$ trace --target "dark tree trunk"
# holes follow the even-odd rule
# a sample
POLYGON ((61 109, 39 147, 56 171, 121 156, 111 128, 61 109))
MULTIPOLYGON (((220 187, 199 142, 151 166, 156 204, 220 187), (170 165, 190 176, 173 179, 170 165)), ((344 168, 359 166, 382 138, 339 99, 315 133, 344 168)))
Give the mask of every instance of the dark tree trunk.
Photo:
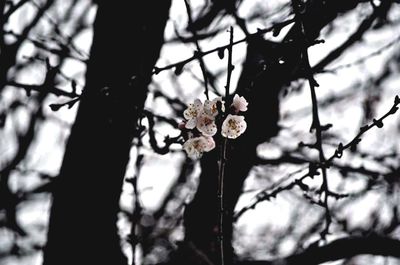
POLYGON ((151 71, 158 57, 163 41, 164 28, 168 17, 170 1, 99 1, 90 60, 86 77, 86 87, 83 93, 75 122, 73 126, 56 186, 50 220, 48 240, 44 255, 44 265, 73 264, 101 264, 126 265, 126 259, 121 251, 116 225, 121 188, 137 121, 147 93, 147 86, 151 78, 151 71))

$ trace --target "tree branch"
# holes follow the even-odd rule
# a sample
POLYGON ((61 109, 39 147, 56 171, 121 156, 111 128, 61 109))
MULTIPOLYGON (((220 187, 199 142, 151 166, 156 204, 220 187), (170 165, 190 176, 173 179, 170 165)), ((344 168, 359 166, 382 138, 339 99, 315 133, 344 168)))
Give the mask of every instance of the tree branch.
POLYGON ((350 258, 358 255, 367 254, 379 256, 388 256, 400 258, 400 242, 399 240, 383 236, 373 235, 372 236, 362 237, 361 236, 344 238, 333 241, 323 246, 311 246, 303 252, 286 257, 286 258, 269 261, 241 261, 236 265, 271 265, 284 264, 288 265, 301 264, 305 264, 310 265, 315 264, 319 264, 330 261, 334 261, 347 258, 350 258))
POLYGON ((379 16, 381 14, 390 8, 392 1, 382 1, 379 7, 375 8, 371 15, 361 22, 359 26, 355 32, 349 36, 347 40, 338 47, 332 51, 316 65, 312 68, 313 72, 319 72, 323 70, 325 66, 326 66, 330 63, 336 59, 351 46, 357 42, 360 41, 365 32, 371 27, 373 23, 379 16))

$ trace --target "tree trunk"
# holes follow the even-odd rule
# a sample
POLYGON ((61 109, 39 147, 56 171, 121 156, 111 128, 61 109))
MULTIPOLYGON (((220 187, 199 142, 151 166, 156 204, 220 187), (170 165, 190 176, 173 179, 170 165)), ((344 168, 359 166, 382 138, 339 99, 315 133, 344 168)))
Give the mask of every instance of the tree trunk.
POLYGON ((147 94, 147 86, 151 79, 151 71, 158 57, 163 41, 164 28, 168 17, 170 1, 121 1, 99 1, 90 60, 86 76, 86 87, 81 98, 76 120, 72 128, 54 194, 47 243, 44 254, 44 265, 73 264, 78 265, 101 264, 126 265, 126 259, 121 250, 116 224, 121 189, 138 118, 147 94))

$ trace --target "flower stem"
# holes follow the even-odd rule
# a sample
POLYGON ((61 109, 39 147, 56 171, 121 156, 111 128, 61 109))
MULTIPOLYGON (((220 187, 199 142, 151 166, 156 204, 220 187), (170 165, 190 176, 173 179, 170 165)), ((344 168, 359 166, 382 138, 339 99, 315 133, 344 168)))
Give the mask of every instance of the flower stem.
MULTIPOLYGON (((219 213, 219 236, 220 258, 220 264, 223 265, 225 264, 224 249, 224 204, 224 182, 225 170, 227 147, 227 138, 223 137, 221 143, 220 157, 219 164, 218 189, 219 213)), ((230 27, 230 44, 228 47, 228 57, 227 82, 225 88, 225 111, 228 112, 230 104, 229 96, 229 92, 231 76, 232 72, 234 68, 232 64, 232 58, 233 36, 233 29, 234 28, 230 27)), ((222 112, 222 120, 225 118, 226 114, 222 112)))
POLYGON ((218 190, 219 210, 219 235, 220 259, 221 265, 224 265, 225 261, 224 256, 224 222, 223 224, 224 216, 224 196, 223 198, 224 192, 224 180, 225 170, 226 154, 227 138, 223 138, 222 141, 220 153, 219 168, 218 190))

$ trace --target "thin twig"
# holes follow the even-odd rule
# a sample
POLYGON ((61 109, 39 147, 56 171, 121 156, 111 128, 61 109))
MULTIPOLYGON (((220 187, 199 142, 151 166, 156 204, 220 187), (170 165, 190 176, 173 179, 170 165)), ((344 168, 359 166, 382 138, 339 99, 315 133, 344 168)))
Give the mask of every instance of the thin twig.
POLYGON ((134 196, 134 209, 131 218, 131 229, 130 238, 132 249, 132 258, 131 265, 135 265, 136 246, 139 240, 139 236, 137 233, 137 225, 142 217, 143 209, 142 202, 141 204, 140 196, 137 185, 141 170, 142 166, 143 156, 140 152, 141 144, 138 144, 137 149, 137 153, 135 166, 136 172, 134 177, 130 180, 132 184, 133 188, 134 196))
POLYGON ((358 58, 360 59, 355 60, 352 62, 337 66, 330 69, 320 69, 322 70, 317 73, 334 73, 340 70, 347 68, 352 67, 356 65, 361 64, 368 60, 368 59, 372 58, 381 54, 388 49, 396 44, 400 42, 400 36, 397 36, 396 38, 380 48, 370 53, 365 56, 358 58))
POLYGON ((247 36, 239 40, 234 42, 231 44, 224 45, 204 52, 195 54, 191 57, 172 64, 167 65, 163 67, 154 67, 152 74, 157 74, 163 71, 168 70, 175 68, 179 68, 194 60, 198 59, 198 57, 202 57, 212 53, 218 52, 222 50, 222 51, 229 48, 229 46, 233 46, 247 41, 251 38, 270 32, 276 29, 280 29, 294 22, 294 19, 290 19, 283 22, 278 23, 265 29, 259 30, 255 33, 250 34, 247 36))
POLYGON ((373 119, 373 123, 362 126, 356 136, 350 141, 346 144, 344 146, 341 142, 339 144, 335 151, 333 155, 331 155, 326 161, 328 166, 335 158, 341 158, 342 156, 343 151, 352 147, 353 146, 358 144, 361 140, 361 136, 374 127, 381 128, 383 127, 383 120, 389 116, 396 113, 399 108, 398 106, 400 103, 400 99, 398 95, 396 95, 394 101, 393 105, 390 110, 378 119, 373 119))
POLYGON ((303 11, 300 9, 305 8, 303 3, 298 0, 292 0, 293 7, 295 14, 295 20, 299 23, 300 35, 303 41, 302 46, 302 61, 304 69, 306 73, 310 89, 311 94, 312 106, 312 121, 311 130, 315 130, 315 134, 316 138, 315 146, 318 151, 319 155, 319 162, 322 175, 321 196, 324 192, 323 206, 325 209, 325 219, 326 225, 324 231, 320 234, 324 240, 326 234, 329 232, 329 227, 331 223, 331 219, 329 207, 328 203, 329 191, 328 180, 326 166, 325 167, 326 161, 322 144, 322 133, 323 129, 320 122, 318 107, 318 102, 316 94, 315 87, 319 86, 314 78, 312 70, 310 65, 308 53, 308 47, 306 45, 308 42, 306 33, 302 18, 303 11))
MULTIPOLYGON (((256 205, 261 202, 277 196, 280 192, 294 188, 296 185, 300 187, 303 185, 302 181, 308 178, 318 175, 317 169, 321 168, 322 166, 326 168, 330 167, 336 158, 340 159, 342 156, 344 151, 359 143, 361 140, 361 136, 374 127, 381 128, 383 125, 383 121, 389 116, 396 113, 399 108, 398 106, 400 103, 400 99, 398 95, 396 95, 392 106, 389 111, 377 119, 373 119, 373 122, 362 127, 360 129, 356 136, 349 141, 345 144, 339 143, 334 153, 330 157, 326 159, 325 165, 321 165, 320 163, 310 162, 309 167, 309 171, 300 177, 296 179, 290 183, 286 185, 274 188, 271 192, 267 193, 267 190, 265 189, 260 192, 255 196, 256 200, 247 206, 244 207, 238 212, 234 215, 234 221, 235 221, 248 210, 255 209, 256 205)), ((360 171, 364 174, 378 175, 376 172, 366 171, 363 167, 355 170, 360 171)), ((287 179, 288 178, 299 172, 305 168, 302 168, 287 175, 287 179)))
MULTIPOLYGON (((31 91, 35 91, 40 92, 43 90, 43 84, 26 84, 20 83, 13 81, 9 81, 6 85, 15 87, 16 88, 21 88, 23 89, 28 93, 26 94, 30 95, 31 91)), ((64 91, 66 90, 60 88, 53 85, 47 92, 53 94, 57 96, 64 96, 69 98, 73 98, 80 97, 80 94, 77 93, 73 91, 72 92, 64 91)))
MULTIPOLYGON (((189 25, 188 29, 191 29, 191 33, 193 34, 193 40, 195 44, 197 49, 196 53, 201 54, 203 54, 199 43, 197 34, 196 30, 192 28, 193 21, 191 8, 189 3, 188 1, 190 0, 184 0, 188 17, 189 25)), ((208 79, 207 74, 208 76, 208 72, 206 68, 204 60, 202 56, 198 56, 198 58, 203 77, 204 81, 205 95, 208 100, 209 98, 208 79)))
POLYGON ((379 16, 381 14, 391 6, 391 1, 381 1, 379 7, 375 8, 371 14, 365 19, 361 22, 355 32, 350 35, 343 43, 333 50, 325 57, 318 63, 313 67, 313 72, 319 72, 330 63, 342 55, 344 51, 345 51, 351 46, 361 40, 364 34, 373 24, 373 23, 379 16))
MULTIPOLYGON (((224 180, 226 159, 227 145, 227 138, 223 137, 221 144, 221 150, 219 164, 218 187, 219 212, 219 235, 220 257, 221 265, 225 265, 224 248, 224 214, 225 216, 224 209, 224 180)), ((225 88, 225 111, 228 111, 229 105, 229 99, 228 101, 230 87, 231 75, 234 68, 232 64, 233 31, 233 27, 230 27, 230 44, 228 50, 227 78, 227 82, 225 88)), ((225 114, 222 114, 222 121, 225 117, 225 114)))

